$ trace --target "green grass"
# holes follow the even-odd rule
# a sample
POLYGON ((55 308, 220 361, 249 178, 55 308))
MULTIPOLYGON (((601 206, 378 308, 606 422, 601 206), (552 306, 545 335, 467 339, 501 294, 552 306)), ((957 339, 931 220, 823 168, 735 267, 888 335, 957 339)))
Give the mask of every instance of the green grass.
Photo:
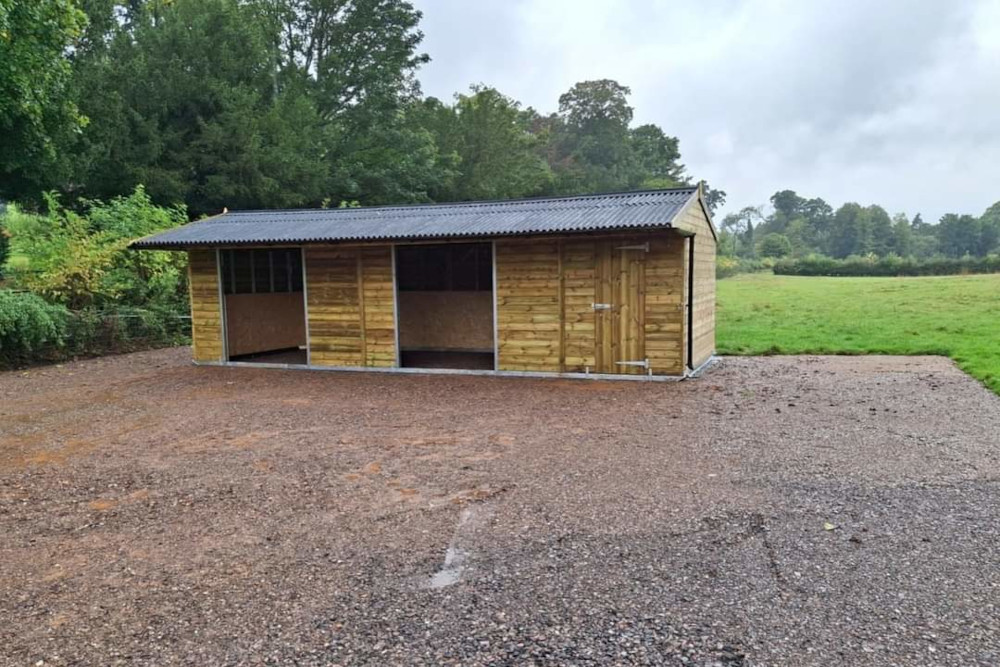
POLYGON ((963 369, 1000 395, 1000 275, 899 278, 842 278, 778 276, 752 273, 718 281, 718 349, 721 354, 885 354, 908 355, 929 354, 950 356, 963 369))

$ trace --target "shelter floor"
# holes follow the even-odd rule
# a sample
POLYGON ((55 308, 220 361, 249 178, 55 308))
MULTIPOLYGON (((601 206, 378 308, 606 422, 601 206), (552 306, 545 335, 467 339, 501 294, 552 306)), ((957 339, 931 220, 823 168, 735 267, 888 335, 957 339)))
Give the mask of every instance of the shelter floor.
POLYGON ((283 365, 288 364, 306 364, 308 359, 307 352, 303 349, 288 349, 282 350, 244 355, 232 358, 232 361, 283 365))
POLYGON ((401 354, 401 365, 405 368, 448 369, 489 370, 494 370, 494 354, 490 352, 428 351, 408 351, 404 350, 401 354))
POLYGON ((193 366, 186 348, 81 361, 0 375, 0 664, 397 665, 1000 665, 1000 399, 941 357, 787 357, 727 359, 697 380, 669 383, 369 373, 193 366))

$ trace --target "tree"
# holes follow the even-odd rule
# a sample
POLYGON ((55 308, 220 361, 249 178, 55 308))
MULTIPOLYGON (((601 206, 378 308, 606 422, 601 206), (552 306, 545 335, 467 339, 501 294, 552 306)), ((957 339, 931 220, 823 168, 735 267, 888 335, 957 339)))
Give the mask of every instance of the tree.
POLYGON ((468 95, 457 95, 455 105, 450 107, 433 98, 423 103, 424 124, 433 134, 439 151, 444 155, 455 155, 457 159, 457 173, 451 184, 440 196, 449 200, 494 199, 522 197, 541 193, 552 184, 551 171, 537 149, 537 137, 530 132, 531 113, 521 111, 519 103, 488 86, 472 86, 468 95))
POLYGON ((881 207, 877 205, 871 205, 865 209, 866 235, 862 251, 867 253, 872 252, 879 256, 884 256, 894 250, 895 244, 892 221, 888 213, 881 207))
POLYGON ((108 199, 144 183, 154 201, 164 204, 186 202, 194 215, 230 208, 285 207, 319 203, 330 185, 324 145, 326 134, 319 113, 300 85, 274 86, 273 58, 267 35, 251 7, 232 0, 174 0, 170 4, 150 3, 137 10, 132 24, 114 23, 112 36, 79 59, 77 84, 83 108, 94 121, 75 148, 77 178, 73 194, 108 199))
POLYGON ((912 255, 913 251, 913 232, 910 221, 904 213, 897 213, 893 218, 893 252, 902 257, 906 257, 912 255))
POLYGON ((709 210, 709 213, 714 216, 716 210, 725 204, 727 193, 720 189, 714 189, 710 187, 707 181, 703 180, 700 183, 703 189, 703 195, 706 206, 709 210))
POLYGON ((981 232, 981 253, 985 255, 994 252, 1000 252, 1000 202, 996 202, 986 210, 980 218, 981 232))
POLYGON ((660 127, 654 124, 646 124, 630 130, 631 151, 635 164, 636 173, 633 179, 639 187, 652 188, 677 187, 685 181, 684 167, 680 162, 679 142, 677 138, 668 136, 660 127))
POLYGON ((64 164, 60 161, 57 146, 67 136, 79 130, 86 122, 68 94, 68 83, 71 72, 68 51, 80 36, 86 24, 86 17, 74 0, 0 0, 0 161, 0 197, 19 198, 36 198, 42 189, 53 184, 58 176, 63 175, 64 164))
POLYGON ((792 244, 786 236, 778 233, 770 233, 762 238, 758 246, 758 254, 763 257, 780 258, 791 254, 792 250, 792 244))
POLYGON ((554 169, 558 177, 557 189, 564 193, 628 189, 633 171, 629 126, 634 112, 627 100, 630 89, 612 80, 604 79, 577 83, 559 98, 559 115, 552 138, 556 143, 556 157, 554 169))
POLYGON ((950 257, 961 257, 967 254, 972 255, 980 255, 985 254, 985 250, 981 247, 981 227, 978 219, 970 215, 949 214, 944 215, 937 226, 937 235, 941 252, 950 257))
POLYGON ((805 200, 801 197, 791 190, 783 190, 776 193, 769 199, 774 209, 774 214, 771 218, 771 223, 770 228, 776 232, 784 232, 790 222, 795 219, 802 216, 805 200))
POLYGON ((721 227, 731 238, 732 242, 730 254, 753 257, 756 251, 754 238, 755 234, 755 224, 759 225, 763 220, 761 208, 748 206, 735 213, 727 214, 723 219, 721 227))
POLYGON ((841 258, 865 252, 867 245, 867 222, 865 210, 858 204, 853 202, 842 205, 835 213, 831 222, 831 226, 829 242, 829 254, 834 257, 841 258))
POLYGON ((418 27, 421 14, 406 0, 252 0, 258 11, 279 26, 271 38, 278 77, 302 82, 325 123, 324 153, 333 176, 330 195, 335 200, 356 200, 363 204, 402 203, 427 201, 433 191, 442 187, 450 176, 448 159, 441 159, 430 132, 413 124, 409 111, 419 100, 419 88, 414 71, 430 58, 417 50, 423 36, 418 27))

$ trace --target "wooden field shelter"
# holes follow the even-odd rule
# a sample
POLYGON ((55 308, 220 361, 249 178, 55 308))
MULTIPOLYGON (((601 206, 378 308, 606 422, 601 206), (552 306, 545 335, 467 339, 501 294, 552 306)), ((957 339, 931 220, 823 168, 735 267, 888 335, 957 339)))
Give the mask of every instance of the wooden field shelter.
POLYGON ((706 364, 714 355, 716 234, 700 187, 663 190, 500 201, 359 208, 227 212, 136 241, 131 247, 188 252, 194 362, 215 365, 268 365, 314 369, 447 372, 595 377, 682 378, 706 364))

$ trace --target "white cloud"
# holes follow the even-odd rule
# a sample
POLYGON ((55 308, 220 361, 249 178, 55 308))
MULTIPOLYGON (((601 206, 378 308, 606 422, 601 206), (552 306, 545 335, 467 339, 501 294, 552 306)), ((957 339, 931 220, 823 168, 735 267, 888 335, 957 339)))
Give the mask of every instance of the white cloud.
POLYGON ((420 75, 427 93, 446 98, 474 82, 485 82, 542 111, 555 111, 558 96, 577 81, 608 77, 632 87, 637 122, 654 122, 678 137, 690 173, 728 191, 730 207, 764 203, 775 190, 788 188, 838 204, 849 200, 881 204, 891 211, 921 212, 930 221, 949 211, 979 213, 1000 196, 1000 3, 990 0, 937 3, 906 0, 821 0, 808 3, 776 0, 717 0, 684 4, 664 1, 530 0, 483 2, 420 0, 417 4, 424 12, 425 50, 435 59, 420 75))

